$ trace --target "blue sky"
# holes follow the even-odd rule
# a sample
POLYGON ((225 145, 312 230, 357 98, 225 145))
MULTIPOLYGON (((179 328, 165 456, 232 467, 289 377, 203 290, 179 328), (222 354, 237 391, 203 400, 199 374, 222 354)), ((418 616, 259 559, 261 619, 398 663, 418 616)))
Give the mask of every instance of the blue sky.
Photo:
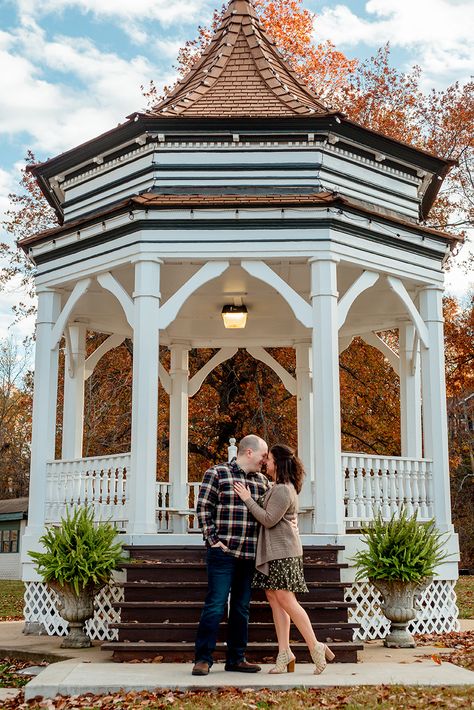
MULTIPOLYGON (((20 168, 27 148, 33 149, 38 159, 50 157, 106 130, 123 121, 126 115, 144 106, 140 86, 153 78, 158 87, 173 82, 176 53, 185 40, 195 37, 197 25, 209 23, 216 0, 0 0, 0 215, 8 206, 8 192, 17 189, 20 168)), ((377 0, 330 3, 324 0, 304 0, 305 7, 316 12, 315 37, 319 40, 330 39, 349 56, 366 59, 388 40, 391 44, 393 64, 406 71, 415 63, 422 67, 424 88, 444 88, 455 80, 465 83, 472 71, 474 52, 474 0, 377 0)), ((8 293, 0 293, 0 337, 4 337, 12 321, 11 306, 21 296, 13 283, 8 293)), ((451 291, 461 295, 467 287, 467 279, 456 270, 447 283, 451 291)), ((31 332, 32 324, 29 320, 16 328, 17 334, 31 332)))

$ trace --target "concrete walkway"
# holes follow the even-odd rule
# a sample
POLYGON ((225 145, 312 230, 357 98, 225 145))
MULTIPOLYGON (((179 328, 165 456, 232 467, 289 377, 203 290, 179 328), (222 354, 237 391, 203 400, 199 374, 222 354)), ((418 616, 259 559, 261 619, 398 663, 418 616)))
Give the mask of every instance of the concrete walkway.
MULTIPOLYGON (((412 649, 386 649, 381 641, 366 642, 357 664, 330 664, 321 676, 313 676, 311 664, 297 664, 295 674, 268 675, 269 665, 264 665, 261 673, 247 674, 225 672, 221 663, 215 665, 207 677, 192 677, 190 664, 120 664, 112 662, 110 653, 100 651, 100 642, 95 642, 91 649, 60 649, 61 638, 46 636, 26 636, 22 634, 23 622, 0 622, 0 656, 12 655, 16 657, 31 658, 32 664, 42 659, 52 662, 25 687, 25 696, 27 700, 39 695, 50 698, 58 694, 71 695, 87 693, 103 694, 120 691, 154 690, 158 688, 185 689, 200 688, 214 689, 225 686, 241 687, 258 689, 266 687, 285 689, 297 687, 317 687, 391 684, 429 686, 459 686, 474 685, 474 673, 446 662, 438 665, 431 658, 432 653, 441 657, 450 653, 451 649, 423 646, 412 649)), ((462 620, 461 630, 474 629, 474 620, 462 620)))

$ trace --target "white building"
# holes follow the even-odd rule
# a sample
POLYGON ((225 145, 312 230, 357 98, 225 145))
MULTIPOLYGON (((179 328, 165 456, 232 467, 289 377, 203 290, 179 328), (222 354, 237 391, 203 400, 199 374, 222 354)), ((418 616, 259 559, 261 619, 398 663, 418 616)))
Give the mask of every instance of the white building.
MULTIPOLYGON (((272 367, 298 402, 298 449, 310 475, 302 495, 304 544, 343 544, 342 562, 350 560, 360 540, 353 531, 380 509, 387 518, 403 504, 423 521, 434 516, 439 529, 447 533, 451 556, 422 598, 423 612, 416 628, 427 631, 456 629, 457 538, 451 524, 442 318, 443 265, 455 238, 422 225, 451 163, 365 128, 328 109, 291 72, 263 32, 248 0, 232 0, 223 22, 203 56, 165 100, 148 113, 135 113, 114 129, 32 169, 44 193, 58 214, 61 225, 21 243, 36 267, 38 307, 30 504, 25 550, 36 547, 45 525, 58 520, 68 502, 94 501, 98 516, 112 516, 130 544, 202 545, 200 536, 187 531, 190 503, 194 498, 187 480, 187 407, 211 370, 241 348, 272 367), (339 355, 356 335, 380 350, 400 376, 402 457, 344 454, 340 440, 339 355), (132 451, 110 457, 82 459, 84 382, 107 351, 129 337, 133 339, 132 451), (156 448, 158 377, 170 397, 170 482, 156 484, 156 448), (67 347, 62 459, 53 460, 59 343, 64 335, 67 347), (221 316, 223 305, 241 302, 249 309, 246 328, 225 330, 221 316), (188 350, 206 347, 221 349, 198 374, 188 377, 188 350), (296 350, 296 378, 282 369, 264 348, 288 346, 296 350), (86 329, 110 336, 89 358, 85 356, 86 329), (399 330, 400 355, 390 350, 376 333, 390 329, 399 330), (170 372, 158 362, 159 343, 171 349, 170 372), (165 489, 169 494, 169 516, 159 515, 165 489)), ((47 620, 49 632, 62 631, 48 592, 25 555, 22 575, 27 585, 27 622, 47 620)), ((365 638, 385 632, 372 587, 360 581, 347 589, 365 638)), ((101 621, 91 627, 97 638, 108 636, 101 621)), ((354 582, 354 568, 348 567, 342 580, 354 582)))

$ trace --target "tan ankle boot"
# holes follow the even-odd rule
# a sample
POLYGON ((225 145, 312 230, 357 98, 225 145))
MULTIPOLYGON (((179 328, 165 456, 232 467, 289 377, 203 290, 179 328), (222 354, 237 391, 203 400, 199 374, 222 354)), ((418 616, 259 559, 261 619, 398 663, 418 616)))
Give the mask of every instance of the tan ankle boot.
POLYGON ((281 674, 287 672, 294 672, 295 668, 295 657, 289 649, 287 650, 279 652, 276 659, 276 665, 271 669, 270 669, 269 673, 274 674, 281 674))
POLYGON ((332 661, 335 657, 334 653, 328 648, 328 646, 318 641, 315 646, 311 651, 311 655, 312 659, 315 664, 314 674, 321 674, 326 667, 328 661, 332 661))

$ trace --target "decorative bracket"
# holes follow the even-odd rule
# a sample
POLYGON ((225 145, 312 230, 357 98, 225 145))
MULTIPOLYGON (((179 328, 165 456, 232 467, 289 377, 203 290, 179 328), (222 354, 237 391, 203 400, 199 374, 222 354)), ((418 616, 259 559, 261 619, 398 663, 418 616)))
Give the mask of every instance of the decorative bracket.
POLYGON ((391 276, 387 276, 387 282, 392 289, 404 304, 422 342, 426 349, 429 349, 429 335, 428 330, 403 283, 400 279, 391 276))
POLYGON ((400 376, 400 358, 382 339, 373 332, 367 332, 369 333, 360 334, 360 337, 368 344, 379 350, 389 362, 396 374, 400 376))
POLYGON ((303 298, 265 263, 262 261, 241 261, 241 267, 252 276, 263 281, 272 287, 285 299, 292 310, 295 316, 305 327, 312 328, 312 308, 303 298))
POLYGON ((371 271, 364 271, 349 288, 339 301, 338 306, 338 325, 339 329, 344 325, 349 311, 354 302, 361 293, 374 285, 379 278, 379 274, 371 271))
POLYGON ((84 379, 87 380, 92 374, 100 359, 109 351, 117 347, 125 340, 125 336, 117 334, 113 334, 106 339, 85 361, 85 370, 84 379))
POLYGON ((225 261, 215 261, 206 263, 161 306, 159 310, 159 329, 165 329, 175 319, 179 311, 190 295, 207 282, 221 275, 229 267, 229 262, 225 261))
POLYGON ((282 382, 288 392, 292 395, 297 395, 297 385, 296 380, 287 370, 261 346, 246 347, 247 352, 255 359, 261 361, 267 365, 275 372, 282 382))
POLYGON ((52 330, 51 335, 51 349, 54 349, 58 344, 63 334, 70 316, 75 305, 88 289, 92 281, 90 277, 77 282, 74 287, 52 330))
POLYGON ((124 288, 110 272, 106 272, 97 276, 97 280, 100 286, 114 295, 121 305, 127 320, 132 329, 134 328, 134 306, 132 298, 124 288))
POLYGON ((230 347, 228 348, 222 348, 190 379, 188 385, 188 396, 191 397, 195 395, 199 390, 207 376, 220 364, 234 356, 238 349, 237 347, 230 347))

